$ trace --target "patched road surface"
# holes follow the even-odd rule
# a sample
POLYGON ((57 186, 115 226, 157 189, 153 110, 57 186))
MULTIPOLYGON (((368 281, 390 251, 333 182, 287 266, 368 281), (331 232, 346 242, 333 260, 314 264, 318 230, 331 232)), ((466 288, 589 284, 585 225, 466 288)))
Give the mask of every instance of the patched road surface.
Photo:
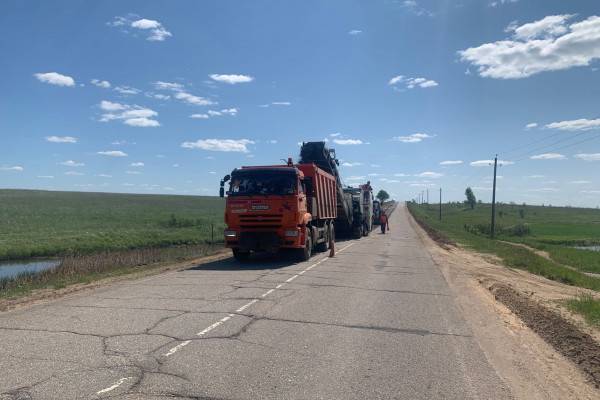
POLYGON ((385 236, 374 230, 368 238, 338 243, 335 259, 319 252, 307 263, 261 259, 242 266, 231 259, 133 281, 126 281, 29 308, 0 314, 0 400, 9 399, 277 399, 510 399, 510 392, 490 366, 467 325, 443 277, 409 223, 405 208, 399 206, 391 218, 391 231, 385 236))

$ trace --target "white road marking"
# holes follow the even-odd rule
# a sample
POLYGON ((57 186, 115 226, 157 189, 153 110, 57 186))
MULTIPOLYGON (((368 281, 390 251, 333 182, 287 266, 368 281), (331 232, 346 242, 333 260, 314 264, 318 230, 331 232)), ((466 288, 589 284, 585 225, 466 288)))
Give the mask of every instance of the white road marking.
POLYGON ((259 301, 259 299, 255 299, 253 300, 236 310, 238 313, 243 311, 247 308, 254 304, 255 303, 259 301))
POLYGON ((164 356, 167 357, 173 354, 182 348, 188 345, 188 344, 192 341, 188 340, 177 345, 169 350, 164 356))
MULTIPOLYGON (((270 289, 261 295, 262 299, 277 290, 281 288, 288 283, 327 260, 329 257, 325 257, 314 263, 297 274, 289 278, 284 282, 279 284, 274 288, 270 289)), ((203 336, 214 329, 231 319, 236 314, 229 314, 198 333, 197 336, 203 336)), ((187 340, 170 349, 165 355, 167 357, 173 354, 182 348, 188 345, 192 341, 187 340)), ((256 298, 236 310, 237 314, 242 312, 260 300, 259 298, 256 298)), ((337 251, 341 252, 355 243, 351 243, 337 251)), ((118 386, 124 382, 119 381, 118 386)), ((130 378, 122 378, 126 380, 130 378)))
POLYGON ((126 377, 118 380, 116 383, 109 387, 101 390, 97 392, 97 394, 101 394, 109 392, 117 388, 127 381, 128 380, 134 378, 132 377, 126 377))
MULTIPOLYGON (((313 268, 317 266, 329 258, 325 257, 297 274, 291 277, 283 283, 279 284, 274 288, 269 290, 260 296, 265 297, 273 292, 277 289, 279 289, 289 282, 313 268)), ((228 314, 228 315, 196 334, 198 336, 202 336, 231 319, 236 314, 228 314)), ((109 387, 101 390, 97 392, 98 395, 106 393, 116 389, 128 380, 134 377, 125 377, 118 380, 116 383, 109 387)), ((191 340, 186 340, 177 345, 169 350, 164 356, 167 357, 175 353, 179 350, 191 343, 191 340)), ((238 313, 243 311, 260 300, 258 298, 253 300, 236 310, 238 313)), ((355 243, 351 243, 336 252, 340 253, 355 243)))

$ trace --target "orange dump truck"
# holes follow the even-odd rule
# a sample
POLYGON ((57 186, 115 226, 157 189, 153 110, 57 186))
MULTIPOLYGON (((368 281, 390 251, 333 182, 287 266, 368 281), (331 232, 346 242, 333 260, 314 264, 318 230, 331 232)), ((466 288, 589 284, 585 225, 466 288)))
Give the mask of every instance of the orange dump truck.
POLYGON ((337 196, 336 178, 312 163, 293 164, 291 157, 285 165, 242 167, 234 170, 221 181, 220 197, 226 196, 225 222, 227 227, 224 232, 226 246, 232 249, 234 257, 243 262, 254 252, 275 252, 281 249, 292 249, 300 260, 307 260, 311 256, 313 249, 325 251, 335 236, 334 222, 337 215, 337 196), (229 182, 229 189, 225 191, 225 182, 229 182))

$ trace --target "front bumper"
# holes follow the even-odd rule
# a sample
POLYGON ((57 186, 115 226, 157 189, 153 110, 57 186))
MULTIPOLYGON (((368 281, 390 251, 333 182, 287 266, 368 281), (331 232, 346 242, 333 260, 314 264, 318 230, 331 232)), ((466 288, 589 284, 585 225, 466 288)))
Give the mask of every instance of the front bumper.
POLYGON ((236 232, 236 236, 225 236, 225 245, 229 248, 235 248, 246 251, 261 251, 274 252, 281 248, 300 248, 304 247, 302 232, 298 228, 296 236, 290 236, 288 232, 295 229, 285 229, 274 231, 248 231, 236 232))

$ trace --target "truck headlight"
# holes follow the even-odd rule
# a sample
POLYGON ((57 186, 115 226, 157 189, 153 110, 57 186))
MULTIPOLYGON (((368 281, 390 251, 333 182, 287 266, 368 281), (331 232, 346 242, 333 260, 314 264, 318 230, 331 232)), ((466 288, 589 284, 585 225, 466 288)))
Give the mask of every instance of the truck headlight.
POLYGON ((297 237, 298 235, 298 231, 296 230, 286 230, 284 234, 288 237, 297 237))
POLYGON ((230 230, 225 230, 224 232, 224 236, 230 238, 235 238, 237 235, 236 231, 230 230))

